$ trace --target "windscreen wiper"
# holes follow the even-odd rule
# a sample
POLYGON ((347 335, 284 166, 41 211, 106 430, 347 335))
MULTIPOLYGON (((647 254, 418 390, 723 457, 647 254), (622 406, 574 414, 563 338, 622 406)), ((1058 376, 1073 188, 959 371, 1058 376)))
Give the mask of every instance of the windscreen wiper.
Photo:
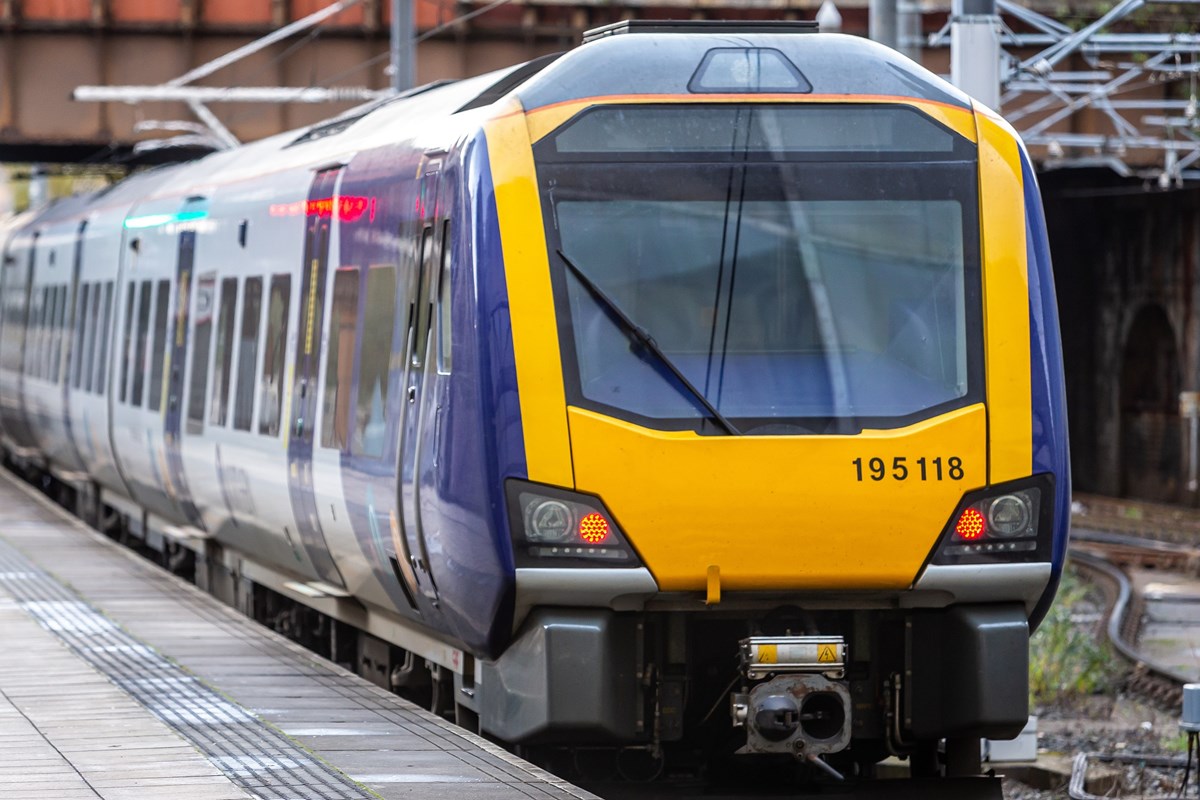
POLYGON ((636 344, 653 354, 662 365, 667 368, 687 391, 707 412, 711 419, 730 435, 741 435, 737 429, 685 376, 664 352, 646 330, 638 325, 563 252, 560 248, 557 253, 564 263, 591 294, 617 318, 621 327, 636 344))

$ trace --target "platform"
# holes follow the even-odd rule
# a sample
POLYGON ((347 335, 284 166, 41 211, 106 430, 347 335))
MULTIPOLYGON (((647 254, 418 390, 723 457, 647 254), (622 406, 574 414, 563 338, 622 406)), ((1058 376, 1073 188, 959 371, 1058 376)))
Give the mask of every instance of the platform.
POLYGON ((301 800, 371 798, 486 800, 594 798, 590 794, 425 711, 277 635, 83 525, 5 472, 0 477, 0 800, 170 798, 174 800, 301 800))

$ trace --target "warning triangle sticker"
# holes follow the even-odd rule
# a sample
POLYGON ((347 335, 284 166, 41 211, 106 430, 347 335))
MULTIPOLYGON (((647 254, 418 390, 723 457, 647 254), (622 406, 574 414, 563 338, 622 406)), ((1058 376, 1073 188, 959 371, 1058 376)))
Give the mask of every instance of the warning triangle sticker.
POLYGON ((836 647, 832 645, 820 645, 818 651, 818 663, 833 663, 837 661, 836 647))

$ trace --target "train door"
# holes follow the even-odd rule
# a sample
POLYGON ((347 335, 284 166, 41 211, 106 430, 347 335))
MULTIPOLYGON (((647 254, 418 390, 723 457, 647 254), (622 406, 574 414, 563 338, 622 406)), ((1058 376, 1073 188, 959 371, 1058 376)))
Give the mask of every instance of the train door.
POLYGON ((84 236, 89 222, 84 219, 77 227, 73 249, 69 302, 64 334, 65 364, 60 390, 62 426, 65 432, 66 448, 71 470, 87 471, 72 426, 71 399, 71 376, 78 371, 76 365, 81 357, 82 319, 83 302, 80 295, 84 236))
MULTIPOLYGON (((185 363, 189 340, 190 316, 196 279, 194 275, 196 230, 185 229, 180 232, 176 259, 175 312, 167 342, 166 388, 165 407, 163 411, 163 450, 165 457, 165 488, 188 524, 198 528, 203 528, 202 517, 192 500, 185 473, 181 438, 184 422, 185 363)), ((196 318, 211 317, 213 300, 211 277, 195 298, 196 318)), ((201 358, 201 353, 195 353, 192 358, 201 358)), ((207 351, 202 355, 207 363, 207 351)))
POLYGON ((31 329, 36 319, 35 313, 37 309, 32 308, 34 297, 33 289, 34 269, 40 231, 33 233, 29 242, 24 264, 14 264, 4 288, 5 294, 14 298, 16 307, 10 319, 6 320, 4 335, 6 340, 12 344, 11 359, 6 365, 6 384, 3 388, 3 424, 5 432, 11 439, 17 454, 24 455, 33 455, 34 438, 27 421, 24 398, 25 384, 31 329))
POLYGON ((292 371, 287 440, 289 494, 299 536, 320 579, 339 587, 344 584, 325 542, 317 506, 313 476, 313 441, 317 412, 322 325, 336 184, 342 168, 338 167, 318 171, 311 185, 308 196, 300 295, 298 339, 292 371))
POLYGON ((438 274, 437 265, 440 261, 440 240, 436 218, 441 161, 427 162, 419 187, 420 206, 423 212, 418 264, 410 277, 409 296, 413 298, 410 310, 407 352, 404 383, 405 393, 402 403, 399 484, 402 525, 410 563, 423 594, 432 600, 437 600, 437 589, 431 573, 429 556, 421 511, 421 485, 420 464, 423 426, 429 423, 422 400, 426 381, 433 302, 433 285, 438 274))

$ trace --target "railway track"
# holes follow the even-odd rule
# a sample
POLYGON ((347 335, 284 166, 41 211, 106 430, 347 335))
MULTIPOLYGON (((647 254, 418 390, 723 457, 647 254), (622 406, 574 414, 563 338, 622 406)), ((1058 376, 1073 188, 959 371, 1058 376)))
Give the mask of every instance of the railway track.
MULTIPOLYGON (((1166 520, 1147 526, 1138 518, 1138 530, 1079 530, 1072 536, 1071 559, 1107 594, 1108 604, 1103 631, 1115 651, 1133 666, 1125 686, 1130 692, 1174 713, 1181 707, 1183 685, 1196 681, 1196 672, 1187 673, 1149 653, 1142 645, 1142 624, 1150 615, 1147 603, 1190 604, 1200 602, 1200 595, 1148 591, 1150 584, 1137 591, 1130 573, 1135 570, 1194 577, 1200 576, 1200 550, 1193 544, 1200 536, 1169 527, 1155 528, 1166 520)), ((1158 756, 1136 753, 1078 752, 1074 760, 1068 793, 1071 800, 1103 800, 1086 789, 1089 767, 1096 765, 1139 770, 1153 769, 1182 772, 1184 776, 1174 796, 1184 794, 1192 756, 1158 756)), ((1196 638, 1187 642, 1193 653, 1200 649, 1200 620, 1188 619, 1182 623, 1195 630, 1196 638)))
POLYGON ((1087 531, 1075 536, 1070 555, 1074 564, 1086 571, 1108 596, 1108 608, 1105 635, 1118 654, 1131 664, 1132 671, 1126 687, 1166 708, 1179 708, 1183 685, 1195 681, 1196 675, 1187 674, 1145 653, 1137 645, 1146 600, 1136 592, 1125 569, 1136 568, 1196 575, 1200 574, 1200 550, 1192 546, 1159 539, 1148 540, 1138 535, 1108 532, 1087 531))

